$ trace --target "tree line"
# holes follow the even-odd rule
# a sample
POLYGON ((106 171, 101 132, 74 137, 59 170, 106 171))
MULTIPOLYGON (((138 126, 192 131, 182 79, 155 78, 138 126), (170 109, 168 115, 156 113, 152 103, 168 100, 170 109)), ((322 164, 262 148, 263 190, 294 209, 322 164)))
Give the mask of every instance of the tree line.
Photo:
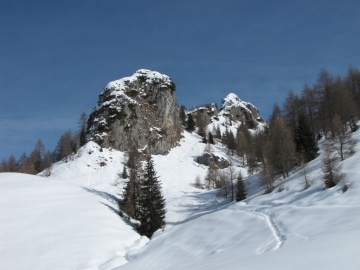
MULTIPOLYGON (((358 69, 351 67, 343 78, 339 76, 333 76, 324 68, 320 70, 315 84, 311 86, 305 84, 301 94, 296 94, 290 89, 281 108, 276 102, 265 127, 252 134, 245 125, 240 125, 234 135, 228 128, 232 122, 225 123, 225 132, 221 133, 219 127, 213 127, 211 132, 203 132, 204 125, 201 121, 194 119, 191 114, 182 116, 182 122, 186 129, 191 132, 197 128, 198 134, 203 137, 205 143, 215 138, 222 142, 229 149, 229 154, 238 156, 243 167, 246 166, 250 175, 256 171, 260 173, 260 184, 266 194, 273 191, 275 180, 279 180, 278 191, 284 190, 283 180, 289 176, 289 172, 296 167, 300 167, 304 175, 304 188, 308 188, 310 183, 306 173, 306 164, 318 156, 318 143, 321 138, 325 137, 322 170, 322 177, 325 189, 331 187, 342 181, 341 167, 339 163, 354 152, 355 141, 351 137, 351 133, 358 129, 356 122, 360 117, 360 73, 358 69)), ((222 179, 221 175, 217 177, 217 181, 209 181, 214 170, 214 163, 208 167, 208 173, 205 179, 205 188, 222 188, 227 198, 229 188, 222 179)), ((199 179, 195 181, 195 185, 199 185, 199 179)), ((343 181, 344 189, 348 188, 343 181)))
POLYGON ((61 160, 68 161, 72 158, 72 154, 74 153, 87 142, 86 137, 86 133, 87 117, 86 113, 82 113, 78 123, 79 125, 79 130, 73 133, 70 129, 61 135, 54 150, 50 152, 45 146, 41 139, 38 140, 30 154, 23 153, 17 161, 13 154, 8 159, 4 159, 0 164, 0 172, 17 172, 31 174, 37 174, 45 169, 48 177, 51 173, 51 167, 53 163, 61 160))
MULTIPOLYGON (((287 177, 290 170, 299 165, 306 173, 306 163, 312 160, 318 156, 318 141, 324 136, 324 154, 322 158, 322 166, 324 187, 329 188, 341 181, 340 167, 338 162, 343 160, 354 152, 355 143, 350 134, 358 129, 356 122, 360 117, 360 73, 358 69, 351 67, 343 78, 339 76, 333 76, 324 68, 320 70, 315 84, 311 86, 305 84, 299 96, 290 89, 283 104, 282 109, 275 103, 266 129, 259 136, 264 137, 263 144, 256 146, 262 148, 262 157, 257 156, 257 161, 261 161, 261 183, 264 187, 266 192, 271 192, 274 188, 273 184, 276 176, 281 174, 283 179, 287 177)), ((304 174, 304 188, 309 187, 309 182, 304 174)), ((279 190, 283 190, 283 185, 280 181, 279 190)))

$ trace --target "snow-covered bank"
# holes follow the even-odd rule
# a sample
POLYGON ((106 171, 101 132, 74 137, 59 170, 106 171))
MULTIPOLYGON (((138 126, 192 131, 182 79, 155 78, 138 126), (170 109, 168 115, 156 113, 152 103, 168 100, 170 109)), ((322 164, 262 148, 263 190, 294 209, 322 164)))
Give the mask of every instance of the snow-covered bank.
POLYGON ((112 195, 107 193, 81 187, 64 182, 52 181, 36 176, 14 173, 0 173, 0 269, 99 269, 109 269, 127 262, 123 257, 134 244, 143 241, 133 228, 121 220, 116 212, 116 204, 112 195))

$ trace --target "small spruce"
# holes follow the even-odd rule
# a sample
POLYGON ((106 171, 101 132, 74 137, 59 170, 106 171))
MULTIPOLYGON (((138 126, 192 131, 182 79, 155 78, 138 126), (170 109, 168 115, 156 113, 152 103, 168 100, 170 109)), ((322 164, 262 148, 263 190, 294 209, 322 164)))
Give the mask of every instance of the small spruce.
POLYGON ((242 176, 240 172, 237 178, 236 187, 236 201, 241 201, 245 199, 246 199, 246 189, 245 184, 242 176))

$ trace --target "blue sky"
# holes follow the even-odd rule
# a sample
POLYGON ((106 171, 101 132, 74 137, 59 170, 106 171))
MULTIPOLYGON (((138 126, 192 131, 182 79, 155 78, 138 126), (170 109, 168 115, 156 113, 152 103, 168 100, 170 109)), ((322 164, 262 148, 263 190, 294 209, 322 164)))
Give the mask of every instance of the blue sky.
POLYGON ((289 89, 300 92, 305 82, 314 84, 320 68, 325 67, 331 74, 343 76, 350 65, 360 68, 360 3, 356 1, 240 1, 88 1, 8 1, 0 0, 0 150, 0 160, 13 154, 18 158, 22 152, 30 152, 38 139, 42 139, 48 149, 53 150, 61 134, 70 128, 75 131, 80 114, 85 111, 88 115, 96 104, 98 96, 108 82, 133 74, 137 69, 144 68, 158 71, 171 77, 177 86, 176 95, 180 104, 190 107, 203 103, 219 102, 230 92, 236 93, 241 99, 253 103, 264 117, 268 117, 274 102, 282 103, 289 89))

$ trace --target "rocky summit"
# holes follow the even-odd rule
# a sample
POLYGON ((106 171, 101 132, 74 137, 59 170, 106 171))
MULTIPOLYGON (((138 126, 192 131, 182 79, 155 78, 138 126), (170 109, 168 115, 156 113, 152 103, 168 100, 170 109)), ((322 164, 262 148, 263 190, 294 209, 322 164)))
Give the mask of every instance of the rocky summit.
POLYGON ((131 76, 111 82, 107 85, 99 96, 99 100, 97 105, 93 110, 89 117, 88 122, 87 132, 89 139, 97 143, 103 147, 110 147, 119 150, 125 150, 130 140, 132 140, 138 148, 147 149, 154 154, 166 154, 172 147, 176 146, 181 136, 182 128, 179 116, 179 108, 174 94, 176 89, 175 85, 169 77, 158 72, 144 69, 140 69, 131 76))
POLYGON ((259 117, 259 112, 255 106, 248 102, 242 101, 235 93, 229 93, 222 101, 222 105, 219 111, 217 109, 215 104, 208 104, 205 106, 201 106, 187 113, 193 115, 197 122, 197 126, 201 125, 202 122, 204 126, 208 126, 209 124, 216 125, 220 124, 223 125, 234 125, 237 127, 240 125, 245 125, 248 129, 252 129, 254 130, 265 123, 264 119, 260 115, 259 117))

